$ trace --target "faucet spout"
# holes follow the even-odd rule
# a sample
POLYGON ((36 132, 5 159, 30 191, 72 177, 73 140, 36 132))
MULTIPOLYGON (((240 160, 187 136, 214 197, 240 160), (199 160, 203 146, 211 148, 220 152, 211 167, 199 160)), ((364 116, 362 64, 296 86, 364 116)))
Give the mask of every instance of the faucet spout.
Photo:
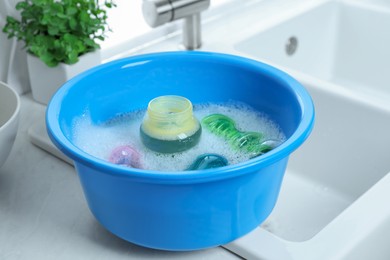
POLYGON ((192 50, 200 48, 201 46, 202 41, 201 36, 201 20, 200 13, 197 13, 190 16, 188 16, 184 18, 183 31, 183 44, 186 48, 187 49, 192 50))
POLYGON ((183 29, 183 44, 186 49, 190 50, 199 49, 202 43, 201 34, 201 18, 200 13, 208 8, 210 4, 210 0, 144 0, 142 8, 145 21, 152 27, 156 27, 169 22, 184 18, 183 29))

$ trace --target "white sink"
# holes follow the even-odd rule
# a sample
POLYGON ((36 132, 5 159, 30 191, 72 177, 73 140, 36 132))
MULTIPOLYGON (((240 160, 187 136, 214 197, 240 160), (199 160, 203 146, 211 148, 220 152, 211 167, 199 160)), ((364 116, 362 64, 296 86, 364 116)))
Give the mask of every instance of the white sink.
POLYGON ((304 241, 310 239, 324 228, 344 210, 354 202, 390 171, 390 111, 378 108, 319 89, 314 86, 307 86, 313 98, 316 109, 316 118, 315 127, 308 141, 298 150, 292 154, 281 195, 273 214, 265 224, 264 227, 282 238, 292 241, 304 241))
POLYGON ((390 99, 390 24, 390 9, 381 9, 373 5, 361 4, 357 5, 350 2, 329 1, 264 30, 236 44, 235 49, 252 57, 273 64, 294 74, 309 90, 314 100, 317 112, 315 129, 309 140, 297 153, 293 154, 286 176, 285 183, 278 205, 264 227, 279 236, 292 241, 304 241, 310 239, 380 179, 390 172, 390 122, 390 110, 375 103, 380 99, 387 103, 390 99), (358 92, 363 99, 376 98, 373 105, 354 100, 358 92), (288 53, 286 45, 291 45, 291 38, 297 39, 295 53, 288 53), (342 96, 337 88, 345 88, 342 96))
POLYGON ((251 36, 235 45, 236 49, 264 61, 312 76, 318 79, 341 85, 355 91, 361 91, 371 95, 381 95, 386 94, 390 99, 390 71, 390 8, 357 1, 329 1, 314 8, 251 36), (297 44, 295 52, 287 55, 286 44, 293 48, 294 40, 297 44))
MULTIPOLYGON (((291 157, 279 200, 273 212, 262 227, 281 239, 294 259, 390 259, 390 251, 383 241, 389 240, 390 210, 387 200, 390 196, 390 35, 390 7, 362 1, 317 1, 318 4, 272 21, 271 25, 256 32, 233 44, 234 52, 268 63, 288 72, 304 84, 313 97, 316 109, 316 121, 314 130, 308 141, 297 151, 291 157)), ((237 252, 243 249, 249 252, 259 250, 254 246, 248 246, 239 240, 233 247, 237 252)))

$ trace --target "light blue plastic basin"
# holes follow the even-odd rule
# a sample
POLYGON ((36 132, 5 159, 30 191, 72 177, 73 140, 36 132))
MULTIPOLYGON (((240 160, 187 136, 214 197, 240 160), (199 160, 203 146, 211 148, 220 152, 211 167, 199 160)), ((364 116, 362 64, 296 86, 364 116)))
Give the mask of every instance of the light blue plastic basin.
POLYGON ((311 98, 302 85, 286 74, 265 64, 244 58, 224 54, 201 52, 167 52, 131 57, 104 64, 82 73, 65 84, 60 88, 49 103, 46 116, 48 133, 55 145, 74 161, 90 210, 99 222, 114 234, 133 243, 148 247, 167 250, 193 250, 213 247, 230 242, 248 233, 264 221, 274 208, 279 192, 289 155, 303 143, 313 127, 314 109, 311 98), (258 110, 263 112, 280 125, 288 139, 278 147, 264 155, 239 164, 209 170, 173 173, 126 168, 112 164, 96 158, 81 150, 72 143, 72 121, 81 115, 88 109, 94 122, 103 122, 117 115, 139 109, 145 109, 150 100, 160 95, 178 95, 186 97, 195 104, 209 102, 218 103, 232 100, 244 102, 258 110))

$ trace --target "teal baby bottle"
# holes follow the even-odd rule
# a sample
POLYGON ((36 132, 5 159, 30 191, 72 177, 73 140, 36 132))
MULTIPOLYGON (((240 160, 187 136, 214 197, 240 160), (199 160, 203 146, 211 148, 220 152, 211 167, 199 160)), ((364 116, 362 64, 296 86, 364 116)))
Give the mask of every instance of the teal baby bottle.
POLYGON ((236 124, 234 120, 229 117, 225 115, 219 114, 212 114, 207 116, 202 119, 202 125, 211 132, 218 136, 224 138, 234 149, 239 150, 250 153, 251 157, 255 157, 265 153, 271 150, 279 144, 276 140, 265 140, 263 133, 254 132, 250 132, 240 131, 236 128, 236 124))
POLYGON ((185 170, 202 170, 221 167, 228 165, 228 162, 226 158, 220 155, 216 154, 207 153, 199 156, 195 159, 195 161, 185 170))
POLYGON ((170 153, 181 152, 189 149, 196 145, 199 142, 201 134, 201 126, 198 120, 194 117, 192 103, 186 98, 179 96, 170 95, 166 96, 161 96, 154 99, 149 102, 146 114, 141 125, 140 130, 141 141, 147 148, 160 153, 170 153))

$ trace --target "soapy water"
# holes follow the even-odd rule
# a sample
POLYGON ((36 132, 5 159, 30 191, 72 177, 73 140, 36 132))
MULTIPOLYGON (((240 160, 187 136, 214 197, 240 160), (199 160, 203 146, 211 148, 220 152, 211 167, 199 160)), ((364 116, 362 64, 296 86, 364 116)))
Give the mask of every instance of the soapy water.
MULTIPOLYGON (((228 160, 229 165, 243 162, 250 159, 251 155, 243 151, 232 149, 231 145, 224 139, 204 129, 199 142, 196 146, 184 152, 167 154, 157 153, 146 148, 142 143, 140 137, 140 126, 144 117, 146 110, 141 110, 119 116, 102 124, 93 124, 87 111, 82 117, 75 119, 73 126, 73 132, 72 141, 78 148, 93 156, 103 160, 108 161, 112 152, 118 147, 123 146, 130 146, 138 152, 140 163, 143 169, 162 171, 181 171, 187 169, 199 155, 212 153, 220 155, 224 157, 228 160)), ((276 123, 272 121, 265 115, 245 104, 236 102, 228 102, 230 103, 218 104, 213 103, 207 104, 194 104, 194 116, 200 121, 205 117, 211 114, 222 114, 228 116, 236 122, 237 129, 241 131, 248 131, 259 132, 263 134, 265 140, 277 140, 281 142, 285 141, 286 137, 276 123)))

